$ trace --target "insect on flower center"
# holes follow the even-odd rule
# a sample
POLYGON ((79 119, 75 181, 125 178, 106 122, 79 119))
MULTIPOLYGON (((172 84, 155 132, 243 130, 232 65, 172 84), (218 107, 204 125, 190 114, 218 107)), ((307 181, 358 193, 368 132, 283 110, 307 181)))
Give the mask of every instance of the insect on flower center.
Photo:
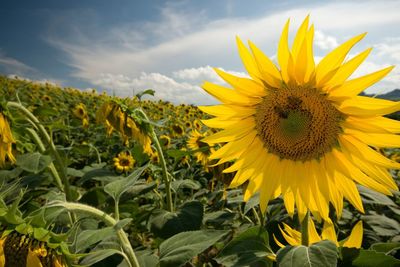
POLYGON ((344 115, 337 110, 320 90, 313 88, 297 86, 276 90, 269 90, 263 101, 257 106, 257 110, 255 115, 257 131, 265 146, 268 151, 277 155, 281 158, 299 161, 305 161, 314 159, 318 159, 333 148, 337 143, 338 136, 341 131, 340 122, 344 119, 344 115))

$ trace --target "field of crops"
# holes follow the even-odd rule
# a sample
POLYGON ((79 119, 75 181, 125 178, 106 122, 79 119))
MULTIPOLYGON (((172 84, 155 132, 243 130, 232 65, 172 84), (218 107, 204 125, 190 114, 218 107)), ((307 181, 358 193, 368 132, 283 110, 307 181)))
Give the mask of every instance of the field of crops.
MULTIPOLYGON (((310 221, 310 240, 317 242, 304 249, 304 253, 293 250, 300 225, 296 209, 293 216, 287 212, 284 201, 279 197, 270 201, 265 214, 260 210, 258 193, 244 203, 243 190, 248 184, 233 188, 228 187, 235 174, 223 172, 233 161, 215 165, 216 161, 208 157, 222 145, 211 146, 201 140, 216 131, 201 123, 208 115, 191 105, 177 105, 154 98, 151 90, 132 98, 122 98, 71 88, 60 88, 53 85, 31 82, 0 76, 0 200, 0 222, 2 229, 0 256, 0 266, 31 266, 244 266, 286 266, 296 266, 288 264, 288 258, 301 261, 306 253, 309 260, 317 264, 308 266, 324 266, 324 258, 335 266, 400 266, 400 195, 387 196, 359 186, 365 213, 361 213, 345 200, 340 219, 331 208, 337 243, 323 240, 328 236, 320 233, 326 228, 320 220, 310 221), (362 238, 361 248, 344 246, 343 240, 347 239, 354 228, 352 238, 361 232, 362 238), (12 265, 11 258, 21 265, 12 265)), ((400 154, 396 149, 378 151, 397 162, 400 154)), ((396 170, 391 172, 398 186, 399 182, 396 170)))

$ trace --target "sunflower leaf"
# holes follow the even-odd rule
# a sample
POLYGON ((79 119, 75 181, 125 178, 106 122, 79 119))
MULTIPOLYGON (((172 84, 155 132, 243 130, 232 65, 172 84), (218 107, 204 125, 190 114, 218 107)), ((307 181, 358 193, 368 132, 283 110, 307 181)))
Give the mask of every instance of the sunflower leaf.
POLYGON ((194 257, 216 243, 220 239, 226 235, 229 231, 217 230, 200 230, 196 231, 183 232, 175 235, 161 243, 160 248, 160 267, 173 267, 180 266, 187 262, 194 257))
POLYGON ((115 201, 119 201, 119 199, 123 193, 130 189, 137 181, 143 172, 147 167, 148 166, 145 166, 138 168, 130 175, 128 177, 124 177, 109 183, 104 187, 104 191, 112 197, 115 201))
POLYGON ((281 267, 297 267, 295 266, 312 267, 316 266, 337 267, 337 256, 338 254, 336 245, 332 242, 327 240, 320 241, 322 242, 315 243, 308 247, 302 245, 300 246, 287 246, 279 250, 277 254, 277 264, 281 267))
POLYGON ((400 260, 397 259, 389 255, 387 255, 381 252, 377 252, 373 250, 365 250, 361 249, 360 251, 360 255, 352 262, 352 266, 361 267, 371 267, 380 266, 391 267, 400 266, 400 260))
POLYGON ((269 240, 268 234, 263 227, 258 226, 254 226, 246 230, 240 234, 232 240, 224 247, 215 260, 220 264, 228 267, 235 266, 250 266, 254 264, 258 266, 272 266, 272 260, 270 260, 266 257, 273 255, 273 253, 269 246, 268 240, 269 240))

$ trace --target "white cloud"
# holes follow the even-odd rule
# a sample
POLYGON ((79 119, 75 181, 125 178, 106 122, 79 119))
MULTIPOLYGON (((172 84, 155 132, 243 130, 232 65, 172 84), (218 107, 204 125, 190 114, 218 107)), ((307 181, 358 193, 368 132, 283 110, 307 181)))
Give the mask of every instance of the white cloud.
MULTIPOLYGON (((236 50, 234 36, 239 35, 245 41, 248 37, 270 56, 275 54, 281 30, 287 18, 292 17, 291 36, 307 14, 311 14, 311 19, 315 24, 317 29, 315 38, 318 57, 346 39, 368 29, 373 39, 381 36, 383 27, 395 32, 400 21, 400 1, 360 1, 358 2, 333 2, 309 8, 295 8, 255 18, 232 18, 209 21, 200 10, 200 15, 181 13, 171 5, 161 10, 162 19, 157 23, 147 23, 143 25, 127 25, 110 30, 101 35, 106 41, 99 39, 91 40, 90 36, 72 41, 58 37, 49 38, 49 42, 66 52, 70 57, 68 64, 76 69, 73 76, 96 85, 113 87, 116 92, 123 93, 134 85, 138 87, 153 87, 163 96, 189 102, 195 101, 190 90, 199 90, 194 84, 201 83, 202 79, 218 82, 219 78, 214 75, 210 66, 219 66, 239 72, 244 70, 236 50)), ((378 64, 383 64, 374 57, 378 64)))
POLYGON ((109 73, 102 73, 98 79, 92 82, 96 85, 108 88, 115 94, 121 96, 131 96, 141 91, 148 89, 152 89, 156 91, 155 98, 167 100, 174 103, 191 103, 189 104, 198 103, 209 103, 216 102, 199 87, 185 82, 178 82, 172 78, 159 73, 148 73, 142 72, 138 77, 134 78, 120 74, 117 75, 109 73))
POLYGON ((324 50, 331 50, 335 48, 339 45, 335 37, 326 35, 321 31, 317 31, 319 30, 315 31, 314 42, 315 40, 315 45, 324 50))
POLYGON ((33 68, 14 58, 8 57, 0 53, 0 67, 4 68, 4 71, 8 73, 15 73, 18 75, 20 75, 28 73, 36 72, 36 69, 33 68))

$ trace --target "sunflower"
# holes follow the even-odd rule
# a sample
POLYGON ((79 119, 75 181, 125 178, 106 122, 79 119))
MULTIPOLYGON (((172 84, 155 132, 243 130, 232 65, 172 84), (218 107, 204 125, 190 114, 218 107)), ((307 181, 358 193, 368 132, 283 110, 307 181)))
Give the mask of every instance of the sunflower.
POLYGON ((365 59, 372 49, 367 49, 349 60, 344 61, 350 49, 366 35, 364 34, 351 38, 328 54, 316 66, 313 56, 313 45, 314 26, 309 27, 309 17, 307 17, 299 28, 291 48, 288 45, 289 20, 284 28, 279 44, 277 56, 279 68, 250 41, 250 50, 237 38, 239 52, 250 78, 237 77, 215 68, 218 75, 234 88, 228 88, 207 82, 202 85, 206 91, 222 102, 221 105, 200 107, 202 111, 217 117, 202 122, 210 127, 224 129, 202 140, 210 144, 225 143, 220 149, 211 155, 209 159, 219 159, 218 164, 235 160, 234 164, 223 172, 237 172, 230 186, 235 187, 249 181, 243 196, 246 202, 255 192, 260 192, 260 207, 264 212, 269 200, 282 195, 287 212, 292 216, 296 205, 299 217, 302 221, 308 209, 317 218, 327 219, 331 202, 340 218, 345 198, 362 213, 363 207, 356 184, 360 184, 387 195, 392 195, 391 190, 399 190, 387 169, 398 169, 400 165, 382 155, 373 148, 400 147, 400 122, 386 118, 381 116, 400 110, 400 103, 363 96, 358 96, 362 91, 382 78, 391 71, 393 67, 389 67, 361 77, 349 80, 349 77, 365 59))
MULTIPOLYGON (((317 232, 315 225, 313 221, 310 216, 308 227, 309 245, 311 245, 322 240, 329 240, 336 244, 336 246, 354 248, 360 248, 362 243, 363 232, 363 228, 362 221, 359 221, 353 228, 349 236, 343 240, 338 242, 336 232, 333 223, 330 221, 324 221, 323 228, 320 236, 317 232)), ((281 233, 284 238, 290 245, 294 246, 298 246, 302 244, 301 239, 301 233, 293 229, 287 224, 283 223, 284 227, 283 229, 279 226, 281 233)), ((274 235, 275 242, 281 247, 286 247, 277 240, 274 235)))
POLYGON ((160 143, 165 147, 167 148, 170 147, 171 143, 171 138, 167 135, 162 135, 158 138, 160 139, 160 143))
POLYGON ((7 157, 13 164, 16 160, 12 153, 12 144, 16 142, 15 141, 11 131, 10 126, 8 122, 6 117, 0 111, 0 167, 4 167, 7 157))
POLYGON ((121 152, 117 155, 118 156, 113 158, 114 164, 115 169, 119 172, 127 172, 133 169, 133 168, 135 161, 131 154, 127 151, 122 151, 124 152, 121 152))
POLYGON ((187 140, 187 145, 191 150, 195 151, 194 155, 196 156, 198 162, 200 162, 203 166, 207 166, 209 161, 209 155, 215 151, 214 148, 212 148, 206 143, 201 140, 204 138, 204 135, 195 130, 191 132, 191 134, 188 141, 187 140))
POLYGON ((175 124, 171 126, 171 128, 173 132, 174 135, 177 136, 182 136, 185 132, 183 127, 179 124, 175 124))

